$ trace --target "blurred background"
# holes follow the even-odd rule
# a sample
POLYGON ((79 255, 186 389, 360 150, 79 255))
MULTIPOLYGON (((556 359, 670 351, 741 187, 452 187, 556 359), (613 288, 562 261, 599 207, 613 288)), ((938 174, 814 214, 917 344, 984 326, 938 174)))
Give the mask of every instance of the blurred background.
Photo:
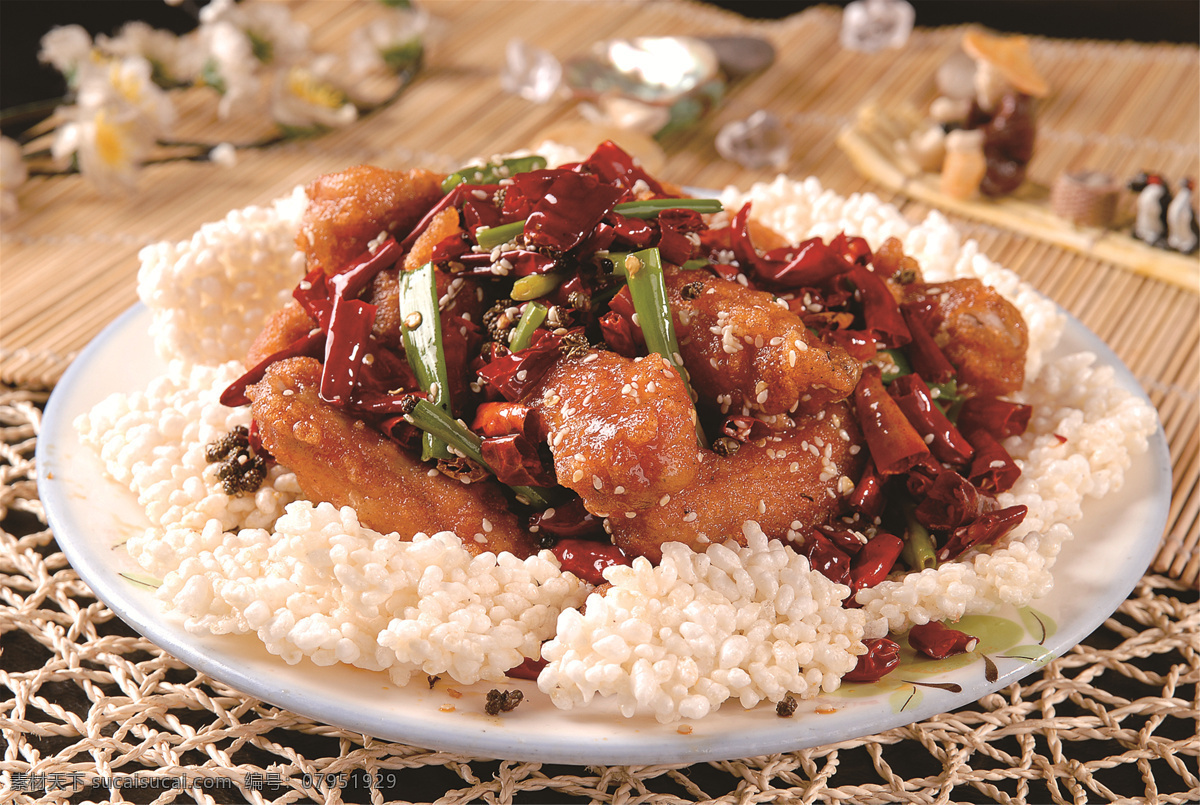
MULTIPOLYGON (((135 19, 179 33, 195 28, 197 11, 204 0, 183 0, 174 6, 158 0, 0 0, 0 109, 5 110, 0 126, 6 136, 14 136, 41 118, 36 108, 63 94, 62 76, 37 60, 40 37, 54 25, 80 24, 92 34, 113 34, 123 22, 135 19)), ((1087 38, 1200 44, 1200 3, 1195 0, 910 0, 916 11, 916 25, 928 27, 976 22, 1000 31, 1064 38, 1087 38)), ((754 18, 775 19, 794 14, 814 5, 845 5, 850 1, 820 3, 797 0, 709 0, 711 4, 754 18)), ((498 2, 546 2, 550 0, 494 0, 498 2)))

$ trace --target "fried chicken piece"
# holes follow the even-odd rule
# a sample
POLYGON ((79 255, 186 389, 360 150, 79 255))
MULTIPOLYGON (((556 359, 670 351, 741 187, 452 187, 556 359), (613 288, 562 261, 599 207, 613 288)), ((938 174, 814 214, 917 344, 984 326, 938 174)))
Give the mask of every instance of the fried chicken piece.
POLYGON ((666 280, 671 303, 676 316, 680 349, 694 388, 706 400, 720 405, 723 412, 741 412, 743 406, 770 415, 794 411, 811 414, 852 393, 861 373, 861 365, 840 346, 824 343, 808 330, 798 315, 777 303, 771 294, 753 290, 703 272, 667 267, 666 280))
POLYGON ((414 270, 424 265, 432 259, 434 247, 442 241, 455 235, 461 235, 463 231, 459 223, 459 212, 453 208, 448 208, 433 216, 428 226, 415 240, 411 249, 405 257, 404 270, 414 270))
POLYGON ((970 395, 1000 396, 1014 392, 1023 386, 1028 337, 1026 324, 1020 311, 993 288, 973 278, 933 283, 912 284, 905 287, 904 302, 932 308, 933 338, 957 372, 958 386, 970 395))
POLYGON ((644 510, 612 513, 607 522, 614 543, 631 556, 645 556, 655 563, 661 559, 663 542, 679 541, 701 552, 713 541, 722 542, 731 538, 745 545, 742 527, 746 521, 755 520, 770 538, 787 539, 811 526, 826 522, 844 509, 844 499, 860 475, 865 453, 859 449, 861 434, 847 402, 831 403, 825 411, 799 419, 793 429, 775 432, 767 438, 741 444, 735 453, 725 456, 706 450, 695 482, 644 510))
POLYGON ((385 230, 402 240, 442 196, 439 175, 428 170, 392 171, 377 167, 362 165, 339 172, 322 175, 305 188, 309 201, 297 237, 297 247, 305 252, 310 270, 318 266, 328 275, 336 274, 366 250, 369 243, 385 230))
POLYGON ((396 532, 405 540, 420 532, 454 531, 472 553, 508 551, 523 558, 534 553, 538 546, 510 511, 499 485, 494 480, 465 484, 437 473, 430 474, 429 467, 362 422, 320 401, 318 394, 322 366, 313 358, 293 358, 273 363, 262 381, 246 389, 262 443, 278 461, 293 470, 302 489, 309 499, 355 508, 361 523, 382 533, 396 532))
POLYGON ((559 483, 577 492, 590 512, 601 514, 645 507, 691 483, 700 465, 693 404, 676 370, 657 354, 631 359, 606 351, 589 351, 582 355, 563 357, 531 392, 526 403, 541 411, 548 428, 550 446, 559 483))
POLYGON ((245 362, 246 367, 253 367, 271 355, 288 346, 307 334, 316 326, 316 322, 306 313, 299 303, 293 300, 272 314, 268 319, 263 329, 251 344, 245 362))

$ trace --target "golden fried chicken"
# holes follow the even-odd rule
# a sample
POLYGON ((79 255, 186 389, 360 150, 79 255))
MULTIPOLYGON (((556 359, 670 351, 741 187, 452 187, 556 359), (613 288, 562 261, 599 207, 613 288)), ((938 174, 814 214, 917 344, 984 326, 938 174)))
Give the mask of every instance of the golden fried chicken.
POLYGON ((439 175, 428 170, 395 171, 364 165, 319 177, 305 188, 310 201, 297 235, 297 247, 305 252, 310 270, 319 266, 327 275, 337 273, 366 250, 369 243, 385 230, 402 240, 442 196, 439 175))
POLYGON ((633 360, 607 351, 588 351, 583 355, 563 357, 531 392, 527 403, 541 412, 548 427, 550 446, 559 483, 579 493, 589 511, 601 514, 646 506, 692 482, 700 465, 693 405, 676 369, 656 354, 633 360))
POLYGON ((309 333, 316 324, 295 300, 288 302, 284 307, 274 312, 268 319, 263 329, 251 344, 245 362, 246 367, 253 367, 268 357, 290 345, 298 339, 309 333))
POLYGON ((824 343, 811 333, 797 315, 776 302, 772 294, 753 290, 704 272, 667 268, 666 278, 671 305, 676 314, 679 346, 693 386, 705 401, 717 403, 724 412, 740 413, 744 405, 770 416, 791 411, 814 412, 851 394, 861 373, 861 365, 840 346, 824 343))
POLYGON ((932 307, 932 321, 937 323, 932 335, 949 362, 956 368, 959 387, 973 395, 1000 396, 1019 390, 1023 385, 1028 336, 1027 328, 1020 311, 994 289, 977 279, 972 278, 933 283, 916 283, 904 286, 904 301, 932 307))
POLYGON ((607 522, 614 543, 631 556, 645 556, 653 562, 659 562, 663 542, 681 541, 702 552, 710 542, 733 538, 744 544, 742 525, 753 519, 770 538, 788 539, 789 534, 829 520, 843 510, 845 496, 851 491, 862 469, 861 435, 847 402, 829 403, 821 413, 800 418, 793 429, 774 432, 764 439, 745 443, 727 457, 705 450, 696 480, 678 492, 665 496, 646 509, 612 512, 607 522))
POLYGON ((307 498, 355 508, 361 523, 382 533, 397 532, 402 539, 410 539, 414 534, 454 531, 472 553, 508 551, 523 558, 537 551, 534 541, 510 511, 499 484, 491 479, 465 484, 434 471, 361 421, 319 400, 321 364, 312 358, 292 358, 272 364, 263 380, 246 389, 262 443, 280 463, 293 470, 307 498))

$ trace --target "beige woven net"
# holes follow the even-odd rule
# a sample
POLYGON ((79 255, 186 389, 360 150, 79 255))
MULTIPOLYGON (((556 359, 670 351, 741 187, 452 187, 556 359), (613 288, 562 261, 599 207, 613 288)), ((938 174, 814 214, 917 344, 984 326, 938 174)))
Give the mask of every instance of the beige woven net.
POLYGON ((0 725, 4 746, 0 769, 0 802, 347 802, 532 803, 587 802, 626 805, 686 802, 747 803, 1143 802, 1178 803, 1200 799, 1197 683, 1200 679, 1200 608, 1195 590, 1165 576, 1147 575, 1114 615, 1083 643, 1023 681, 962 709, 885 733, 798 752, 688 766, 576 767, 479 759, 386 742, 312 721, 248 697, 197 673, 131 631, 91 594, 56 546, 37 495, 33 460, 44 393, 0 391, 0 517, 0 725))

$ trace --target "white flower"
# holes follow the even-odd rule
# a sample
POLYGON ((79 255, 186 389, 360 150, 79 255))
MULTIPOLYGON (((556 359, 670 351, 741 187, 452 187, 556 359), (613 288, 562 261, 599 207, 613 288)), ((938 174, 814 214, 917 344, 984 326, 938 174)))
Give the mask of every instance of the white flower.
POLYGON ((250 43, 253 53, 260 63, 275 66, 287 66, 305 61, 310 53, 308 43, 309 31, 306 26, 295 21, 285 6, 272 3, 238 4, 230 0, 214 0, 200 11, 201 30, 209 26, 222 23, 231 25, 242 31, 250 43))
POLYGON ((143 21, 134 21, 124 24, 115 37, 97 36, 97 47, 101 52, 117 58, 132 57, 143 57, 153 66, 153 76, 158 84, 167 86, 191 81, 197 74, 199 66, 190 56, 184 39, 169 31, 154 28, 143 21))
POLYGON ((257 101, 262 84, 259 74, 261 64, 255 56, 250 39, 234 24, 224 21, 201 26, 200 33, 201 48, 206 58, 206 78, 222 95, 217 114, 223 119, 256 111, 257 101))
POLYGON ((50 64, 66 76, 70 84, 72 76, 81 63, 88 59, 92 49, 92 39, 85 29, 79 25, 56 26, 42 37, 39 58, 41 62, 50 64))
POLYGON ((17 188, 24 183, 28 176, 28 171, 22 159, 22 151, 18 143, 8 137, 0 137, 0 214, 5 216, 15 213, 18 207, 17 198, 17 188))
POLYGON ((156 138, 168 133, 175 120, 175 110, 168 94, 152 81, 152 66, 144 57, 130 56, 117 60, 87 64, 80 71, 76 102, 78 106, 93 110, 111 106, 113 117, 122 119, 137 118, 140 124, 149 128, 149 134, 156 138))
POLYGON ((334 58, 326 56, 315 60, 310 68, 295 66, 277 74, 272 97, 271 115, 280 125, 293 128, 309 128, 314 126, 339 127, 354 122, 357 117, 357 110, 353 104, 347 101, 346 95, 328 78, 335 63, 334 58))
POLYGON ((149 155, 157 139, 167 134, 175 119, 175 111, 168 94, 152 82, 150 63, 141 57, 132 56, 108 61, 80 63, 76 105, 60 108, 59 113, 67 120, 58 129, 51 149, 54 157, 61 160, 75 155, 80 172, 104 190, 116 185, 133 187, 139 167, 149 155))
POLYGON ((209 159, 214 163, 226 168, 231 168, 236 166, 237 162, 237 156, 235 147, 231 144, 227 142, 223 142, 214 147, 209 154, 209 159))
POLYGON ((57 160, 76 155, 80 172, 104 191, 116 185, 132 188, 136 181, 137 171, 155 143, 153 136, 145 127, 138 124, 139 119, 126 108, 123 115, 117 107, 109 105, 96 108, 80 106, 64 107, 59 110, 69 120, 58 128, 52 147, 52 154, 57 160))
POLYGON ((385 15, 358 28, 350 36, 346 57, 351 76, 358 78, 387 71, 396 71, 407 66, 421 49, 422 41, 430 26, 431 17, 422 9, 408 8, 389 10, 385 15))

